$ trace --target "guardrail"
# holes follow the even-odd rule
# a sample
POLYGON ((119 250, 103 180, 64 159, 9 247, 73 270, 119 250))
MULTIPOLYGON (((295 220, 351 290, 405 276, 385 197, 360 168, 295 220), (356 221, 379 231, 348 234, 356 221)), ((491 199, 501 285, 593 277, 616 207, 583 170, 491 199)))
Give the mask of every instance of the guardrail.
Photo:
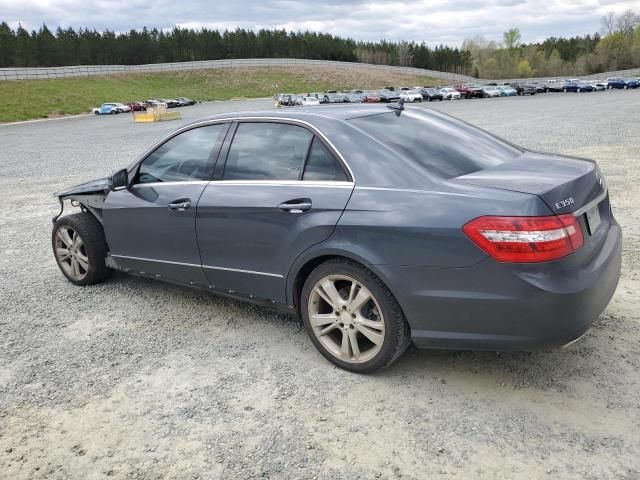
POLYGON ((590 79, 597 79, 618 76, 640 76, 640 69, 635 69, 603 73, 585 76, 565 76, 543 77, 527 79, 498 79, 490 80, 476 79, 469 76, 446 72, 410 67, 406 67, 347 62, 301 59, 275 58, 254 58, 252 59, 232 59, 135 65, 95 65, 36 68, 0 68, 0 81, 13 80, 61 78, 123 74, 128 73, 145 73, 174 71, 197 70, 217 68, 252 67, 278 67, 295 65, 302 66, 315 66, 369 70, 384 70, 396 73, 405 73, 415 75, 423 75, 444 80, 448 83, 483 82, 533 81, 544 81, 552 78, 559 79, 573 78, 590 79))
POLYGON ((278 67, 295 65, 302 66, 319 66, 337 68, 386 70, 401 73, 430 76, 436 78, 441 78, 451 82, 464 82, 474 80, 470 77, 452 73, 415 68, 347 62, 300 59, 258 58, 256 59, 235 59, 166 63, 138 65, 97 65, 33 68, 0 68, 0 80, 22 80, 29 79, 34 80, 41 79, 122 74, 127 73, 144 73, 174 71, 197 70, 217 68, 252 67, 278 67))

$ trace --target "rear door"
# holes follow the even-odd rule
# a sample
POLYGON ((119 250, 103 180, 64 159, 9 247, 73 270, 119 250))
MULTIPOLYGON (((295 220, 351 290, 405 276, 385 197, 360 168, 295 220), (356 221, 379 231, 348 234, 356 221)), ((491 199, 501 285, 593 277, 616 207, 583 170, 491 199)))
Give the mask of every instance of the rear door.
POLYGON ((330 236, 351 195, 354 185, 350 174, 325 141, 304 125, 269 121, 247 121, 234 124, 233 137, 223 149, 226 161, 216 174, 216 178, 204 190, 197 207, 197 234, 203 268, 208 279, 214 288, 243 295, 283 302, 285 298, 285 280, 291 264, 307 248, 324 240, 330 236))
POLYGON ((190 129, 172 137, 146 156, 131 174, 132 178, 129 188, 110 192, 104 203, 103 220, 111 257, 119 268, 147 274, 166 280, 191 285, 208 286, 208 281, 202 270, 196 236, 196 205, 202 193, 212 176, 216 158, 229 124, 213 124, 190 129))

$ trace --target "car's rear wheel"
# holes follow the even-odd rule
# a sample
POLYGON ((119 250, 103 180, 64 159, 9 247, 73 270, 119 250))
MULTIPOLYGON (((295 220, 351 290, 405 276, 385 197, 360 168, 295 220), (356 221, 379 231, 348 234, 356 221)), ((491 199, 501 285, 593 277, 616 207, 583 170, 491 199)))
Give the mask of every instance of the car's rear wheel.
POLYGON ((99 283, 107 279, 112 271, 106 266, 105 259, 107 252, 107 247, 102 226, 90 213, 79 213, 62 217, 55 223, 52 234, 52 245, 56 261, 60 269, 67 279, 73 283, 82 286, 99 283))
POLYGON ((384 283, 372 272, 360 264, 344 259, 334 259, 321 264, 309 275, 303 287, 301 297, 301 312, 306 330, 315 346, 325 358, 341 368, 358 373, 368 373, 388 366, 404 352, 410 343, 410 332, 399 304, 384 283))

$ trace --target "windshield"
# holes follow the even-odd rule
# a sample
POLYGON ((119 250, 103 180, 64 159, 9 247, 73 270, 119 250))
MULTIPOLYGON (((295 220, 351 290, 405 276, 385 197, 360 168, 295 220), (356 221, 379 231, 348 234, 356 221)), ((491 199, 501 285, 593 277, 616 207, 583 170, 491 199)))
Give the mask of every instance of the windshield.
POLYGON ((400 155, 421 165, 431 173, 446 179, 457 177, 502 164, 522 154, 522 150, 484 131, 452 117, 415 110, 405 110, 399 114, 391 112, 350 119, 352 124, 400 155))

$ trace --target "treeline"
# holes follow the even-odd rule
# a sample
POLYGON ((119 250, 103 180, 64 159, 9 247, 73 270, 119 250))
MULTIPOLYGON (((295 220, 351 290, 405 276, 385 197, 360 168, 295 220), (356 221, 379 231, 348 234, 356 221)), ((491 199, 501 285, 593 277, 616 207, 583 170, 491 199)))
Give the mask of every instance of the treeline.
POLYGON ((473 59, 473 75, 480 78, 500 78, 562 76, 585 75, 640 67, 640 16, 629 9, 621 14, 610 13, 601 19, 602 33, 566 38, 551 37, 542 42, 525 44, 521 42, 520 29, 514 28, 504 32, 502 42, 493 41, 480 37, 465 40, 462 48, 471 52, 473 59))
POLYGON ((454 48, 439 46, 433 49, 424 44, 401 42, 357 42, 328 34, 309 32, 288 32, 284 30, 263 30, 256 31, 241 29, 222 32, 205 28, 196 30, 176 27, 169 31, 145 28, 124 33, 116 33, 108 30, 101 32, 84 28, 77 30, 59 27, 52 32, 46 25, 30 32, 19 25, 14 31, 5 21, 0 26, 0 67, 47 67, 51 66, 119 64, 131 65, 140 64, 240 58, 300 58, 408 66, 461 73, 468 73, 473 65, 470 53, 454 48))

